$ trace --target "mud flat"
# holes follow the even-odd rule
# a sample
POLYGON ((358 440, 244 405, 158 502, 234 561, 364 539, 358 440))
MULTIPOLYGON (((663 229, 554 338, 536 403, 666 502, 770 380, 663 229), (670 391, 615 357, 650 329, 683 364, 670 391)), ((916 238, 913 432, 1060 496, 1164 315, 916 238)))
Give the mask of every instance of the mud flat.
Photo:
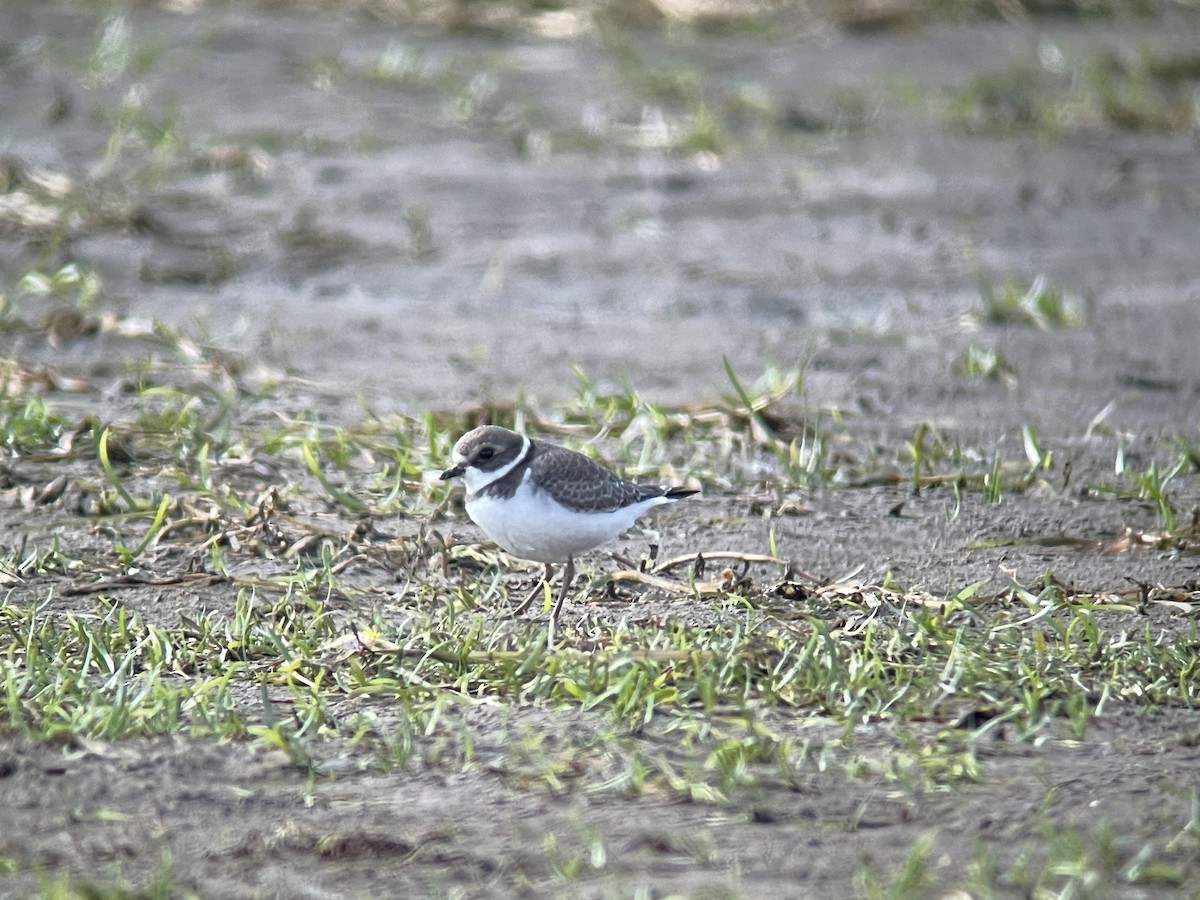
POLYGON ((872 24, 851 10, 823 19, 745 11, 732 19, 641 27, 559 11, 467 3, 460 12, 503 18, 472 29, 349 8, 302 13, 253 4, 13 3, 0 6, 0 667, 0 894, 58 896, 997 896, 1179 897, 1200 895, 1200 585, 1200 147, 1200 14, 1183 5, 993 20, 970 10, 872 24), (640 478, 693 482, 704 495, 584 562, 585 577, 558 630, 507 613, 534 573, 486 545, 435 473, 458 432, 486 417, 591 449, 640 478))

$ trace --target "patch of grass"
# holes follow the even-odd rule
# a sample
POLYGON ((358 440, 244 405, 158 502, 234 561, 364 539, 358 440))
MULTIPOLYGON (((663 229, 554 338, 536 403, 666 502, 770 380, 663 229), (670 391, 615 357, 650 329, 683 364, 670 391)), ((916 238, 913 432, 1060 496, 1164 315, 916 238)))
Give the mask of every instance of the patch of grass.
POLYGON ((46 274, 35 270, 27 273, 19 280, 18 287, 20 294, 42 298, 69 299, 79 310, 86 311, 92 308, 101 289, 100 278, 92 270, 83 269, 75 263, 68 263, 52 274, 46 274))
POLYGON ((174 864, 170 850, 164 847, 159 854, 158 870, 147 880, 140 883, 119 875, 105 879, 98 873, 81 876, 65 872, 51 874, 37 873, 37 900, 194 900, 201 895, 195 890, 180 883, 174 872, 174 864))
POLYGON ((727 142, 724 130, 711 109, 704 105, 698 105, 691 112, 675 143, 679 151, 688 154, 720 154, 727 142))
POLYGON ((855 876, 855 894, 865 900, 903 900, 907 898, 917 899, 930 896, 938 885, 930 870, 930 860, 935 844, 935 834, 927 833, 914 842, 905 861, 888 877, 882 877, 868 866, 860 867, 855 876))
POLYGON ((1086 104, 1111 125, 1125 130, 1175 132, 1193 128, 1199 122, 1195 101, 1196 82, 1200 82, 1200 53, 1164 54, 1145 45, 1132 60, 1114 51, 1100 54, 1085 64, 1086 104))
MULTIPOLYGON (((981 848, 965 874, 933 874, 930 858, 937 841, 936 831, 927 833, 914 842, 906 859, 890 873, 871 865, 862 865, 855 876, 856 895, 865 898, 916 898, 934 895, 995 896, 1057 897, 1092 896, 1140 896, 1145 891, 1172 891, 1187 883, 1189 863, 1187 848, 1116 834, 1110 824, 1101 821, 1094 828, 1064 827, 1059 823, 1044 822, 1034 828, 1040 835, 1020 848, 1010 862, 999 862, 989 850, 981 848)), ((1195 841, 1185 828, 1179 832, 1194 849, 1195 841)))
POLYGON ((420 50, 396 41, 390 41, 385 49, 380 53, 371 70, 371 76, 384 82, 405 84, 418 83, 426 78, 427 65, 424 55, 420 50))
POLYGON ((70 428, 68 421, 46 404, 43 398, 25 391, 24 372, 14 363, 3 360, 0 364, 0 446, 10 456, 41 452, 47 453, 53 451, 70 428), (15 389, 14 393, 9 393, 10 387, 15 389))
POLYGON ((955 364, 955 369, 967 378, 978 381, 994 382, 1002 385, 1009 390, 1015 390, 1018 384, 1017 372, 996 349, 972 343, 955 364))
MULTIPOLYGON (((915 494, 928 487, 948 486, 954 491, 956 500, 961 500, 962 491, 979 492, 989 503, 1001 503, 1005 492, 1023 491, 1038 485, 1045 485, 1048 474, 1053 468, 1053 454, 1040 448, 1034 429, 1026 425, 1022 430, 1022 446, 1025 460, 1005 459, 999 450, 986 451, 982 448, 964 446, 927 423, 921 423, 912 438, 904 444, 910 474, 907 478, 915 494)), ((881 477, 869 474, 858 484, 895 483, 902 479, 898 474, 881 477)))
MULTIPOLYGON (((751 578, 700 594, 701 567, 676 576, 691 615, 653 619, 598 613, 560 624, 551 643, 544 623, 505 617, 510 578, 495 551, 451 540, 447 488, 427 475, 445 464, 458 421, 440 416, 335 423, 255 414, 255 397, 200 397, 150 388, 135 416, 107 425, 136 451, 113 474, 138 503, 159 497, 136 518, 97 512, 110 549, 99 559, 71 545, 27 549, 0 560, 0 572, 15 575, 0 611, 0 729, 55 743, 172 733, 250 741, 281 751, 312 779, 362 770, 460 772, 480 767, 521 790, 627 796, 664 795, 702 804, 744 803, 764 790, 795 787, 826 772, 916 799, 987 779, 988 755, 977 751, 997 728, 1023 740, 1082 735, 1107 704, 1196 705, 1200 637, 1156 626, 1130 631, 1127 617, 1146 599, 1137 594, 1082 594, 1052 579, 983 597, 975 585, 944 597, 894 584, 812 583, 781 564, 758 563, 751 578), (217 584, 231 602, 198 610, 134 612, 125 591, 217 584), (476 733, 469 712, 482 707, 512 714, 511 733, 481 752, 493 729, 476 733), (569 722, 553 741, 525 717, 543 713, 569 722), (860 726, 892 736, 885 743, 857 741, 860 726), (37 581, 42 570, 60 576, 52 592, 37 581)), ((594 437, 653 474, 690 455, 686 472, 735 472, 711 447, 716 435, 774 465, 796 418, 785 414, 798 381, 775 374, 751 385, 731 374, 731 397, 706 409, 662 408, 629 391, 607 391, 582 378, 577 401, 550 415, 518 407, 496 416, 569 438, 594 437)), ((604 871, 611 849, 600 835, 581 832, 545 848, 548 868, 566 880, 604 871)), ((859 873, 860 890, 871 896, 917 896, 936 880, 919 846, 901 871, 859 873)), ((921 474, 967 460, 954 444, 931 430, 921 438, 921 474)), ((1050 454, 1027 428, 1022 461, 1004 470, 1013 485, 1048 466, 1050 454)), ((106 481, 95 444, 67 455, 76 479, 106 481)), ((1158 855, 1146 858, 1146 878, 1169 878, 1158 855)), ((1048 875, 996 875, 1055 885, 1048 875)))
POLYGON ((974 132, 1006 135, 1030 130, 1054 136, 1099 128, 1113 128, 1136 131, 1183 132, 1196 126, 1195 82, 1200 79, 1200 60, 1195 53, 1166 52, 1145 45, 1133 53, 1116 49, 1072 57, 1057 44, 1048 40, 1040 42, 1036 59, 1015 61, 1009 68, 973 76, 969 82, 950 96, 945 111, 950 121, 974 132))
POLYGON ((1200 848, 1195 813, 1197 803, 1193 797, 1193 817, 1166 841, 1148 841, 1143 838, 1118 834, 1108 822, 1098 822, 1094 828, 1064 827, 1059 823, 1044 822, 1039 829, 1041 836, 1020 849, 1011 865, 998 864, 984 849, 979 852, 971 877, 963 887, 984 897, 998 891, 1016 893, 1026 896, 1124 896, 1159 891, 1173 892, 1187 883, 1192 855, 1200 848))
POLYGON ((178 110, 171 108, 161 110, 148 108, 140 90, 134 88, 129 92, 110 117, 111 131, 105 157, 105 173, 121 179, 127 184, 154 186, 183 162, 187 149, 183 138, 178 110))
POLYGON ((657 146, 679 154, 709 154, 718 156, 728 152, 732 134, 751 136, 757 129, 772 125, 777 116, 770 98, 761 86, 741 84, 720 84, 692 66, 672 61, 666 54, 645 52, 622 31, 604 31, 606 45, 612 54, 617 72, 633 92, 647 104, 642 122, 634 127, 607 127, 604 136, 620 143, 657 146))
MULTIPOLYGON (((581 758, 600 751, 626 760, 625 774, 604 779, 609 788, 635 789, 649 779, 696 800, 719 801, 764 778, 777 779, 813 764, 812 751, 750 716, 754 707, 803 711, 851 726, 863 722, 958 721, 967 707, 981 731, 1003 723, 1030 737, 1062 719, 1078 734, 1110 698, 1157 705, 1198 703, 1195 679, 1200 643, 1106 631, 1103 616, 1133 607, 1108 598, 1068 593, 1051 580, 1038 592, 1015 586, 1002 597, 943 600, 880 588, 831 586, 808 597, 809 613, 794 622, 765 612, 708 626, 613 624, 564 629, 551 647, 540 623, 492 622, 480 614, 482 581, 447 594, 436 580, 408 588, 407 617, 398 622, 379 607, 367 622, 336 599, 356 594, 329 550, 316 566, 304 564, 285 577, 245 579, 233 611, 185 615, 174 627, 150 626, 113 600, 102 600, 89 616, 7 604, 0 611, 8 646, 0 660, 9 726, 41 739, 116 738, 177 731, 251 737, 288 752, 298 764, 319 772, 348 754, 361 766, 411 765, 417 740, 427 749, 459 705, 488 700, 528 707, 565 706, 601 713, 617 730, 581 758), (676 720, 710 746, 703 767, 679 769, 661 761, 637 764, 616 736, 676 720), (254 685, 263 702, 246 705, 241 685, 254 685), (954 625, 968 610, 975 626, 954 625), (380 731, 375 722, 400 722, 380 731)), ((899 750, 867 764, 845 757, 847 770, 929 788, 979 777, 969 732, 913 738, 899 750)), ((536 745, 510 755, 509 765, 534 766, 536 780, 555 790, 566 790, 586 768, 538 758, 536 745)), ((451 740, 456 767, 470 764, 469 731, 451 740)))
POLYGON ((1123 444, 1118 450, 1114 471, 1117 476, 1125 478, 1134 491, 1125 495, 1134 495, 1140 500, 1149 502, 1154 507, 1159 525, 1168 533, 1176 530, 1176 510, 1171 498, 1170 485, 1192 463, 1187 453, 1181 453, 1162 470, 1156 457, 1151 459, 1141 473, 1126 466, 1123 444))
POLYGON ((596 829, 580 825, 578 832, 579 847, 569 848, 563 846, 564 841, 553 831, 544 836, 542 849, 548 863, 548 867, 560 881, 567 883, 575 883, 586 874, 603 870, 608 863, 607 848, 601 832, 596 829))
POLYGON ((1117 498, 1129 502, 1138 509, 1153 510, 1155 530, 1127 526, 1118 538, 1105 545, 1104 551, 1112 553, 1141 549, 1167 550, 1177 554, 1196 553, 1200 548, 1200 507, 1193 507, 1190 516, 1181 518, 1178 496, 1189 494, 1188 475, 1197 469, 1194 450, 1187 441, 1178 440, 1178 451, 1165 457, 1158 453, 1147 459, 1139 454, 1136 464, 1122 438, 1117 444, 1111 478, 1098 477, 1087 481, 1085 490, 1088 495, 1117 498))
POLYGON ((1045 329, 1077 326, 1082 324, 1082 315, 1075 305, 1059 290, 1048 284, 1044 276, 1038 276, 1028 286, 1013 278, 1007 279, 999 292, 993 292, 986 284, 982 290, 984 308, 981 317, 989 325, 1023 325, 1045 329))
MULTIPOLYGON (((657 590, 680 599, 694 615, 647 618, 595 609, 550 634, 544 622, 507 618, 510 561, 489 547, 455 541, 457 495, 438 477, 458 433, 482 418, 554 437, 588 452, 601 452, 639 478, 699 482, 715 492, 894 483, 975 491, 990 500, 1046 483, 1056 456, 1028 426, 1015 453, 961 446, 953 436, 924 425, 895 457, 842 438, 840 414, 809 412, 802 370, 770 370, 750 381, 727 365, 728 397, 706 404, 668 408, 630 389, 600 386, 579 372, 576 397, 554 411, 523 404, 462 413, 324 420, 283 384, 255 384, 168 328, 130 332, 118 318, 113 338, 147 341, 152 353, 130 378, 125 404, 109 421, 73 420, 24 392, 0 396, 0 450, 15 482, 35 487, 17 499, 75 525, 53 540, 32 536, 0 560, 7 595, 0 607, 0 728, 54 742, 174 733, 252 740, 280 750, 314 776, 361 768, 463 770, 480 764, 465 711, 482 703, 517 712, 558 710, 604 724, 548 748, 531 730, 487 762, 503 778, 549 791, 664 792, 696 802, 719 803, 833 768, 916 796, 984 777, 976 742, 998 727, 1025 738, 1064 732, 1080 736, 1108 702, 1195 706, 1200 643, 1184 629, 1129 630, 1127 615, 1152 603, 1189 601, 1181 594, 1080 592, 1052 578, 982 597, 976 584, 942 597, 896 584, 816 583, 770 552, 654 561, 601 583, 613 591, 657 590), (197 610, 136 609, 126 598, 191 586, 218 587, 228 602, 197 610), (855 746, 854 728, 870 724, 899 736, 890 747, 868 751, 855 746), (178 369, 182 358, 224 374, 201 389, 178 369), (669 735, 678 750, 663 751, 636 739, 647 732, 669 735), (806 738, 794 719, 820 722, 827 730, 806 738), (58 491, 38 492, 62 475, 58 491)), ((1167 502, 1192 460, 1183 450, 1169 468, 1151 469, 1130 502, 1167 502)))
POLYGON ((1039 131, 1056 127, 1055 119, 1044 98, 1048 88, 1049 76, 1028 65, 1014 64, 1010 69, 973 76, 966 85, 951 95, 948 102, 946 115, 950 121, 974 133, 1007 134, 1030 129, 1039 131))
POLYGON ((30 736, 56 741, 70 741, 80 737, 115 739, 137 735, 189 732, 227 736, 244 733, 227 692, 233 669, 210 681, 175 677, 180 669, 196 668, 184 635, 146 625, 122 606, 102 602, 91 615, 50 616, 38 607, 0 606, 0 681, 5 726, 30 736))
MULTIPOLYGON (((337 514, 369 522, 388 514, 419 522, 448 502, 452 492, 429 474, 445 466, 454 434, 482 420, 529 429, 605 458, 636 478, 768 491, 767 514, 784 514, 798 502, 789 492, 817 485, 864 487, 909 481, 915 490, 947 485, 957 497, 972 491, 998 503, 1006 494, 1048 484, 1054 456, 1041 453, 1028 428, 1017 452, 961 444, 954 436, 923 425, 901 451, 844 434, 841 410, 812 410, 804 392, 803 369, 769 369, 751 384, 727 366, 729 396, 715 403, 664 408, 629 388, 602 387, 579 372, 576 398, 550 414, 518 404, 472 411, 469 419, 435 414, 381 419, 367 411, 360 421, 334 424, 305 413, 290 419, 266 411, 279 401, 275 382, 248 385, 231 362, 163 326, 135 324, 81 310, 77 327, 103 330, 111 339, 144 343, 150 355, 129 377, 130 417, 126 422, 100 422, 89 416, 73 421, 47 407, 28 387, 54 388, 58 375, 9 363, 1 370, 8 393, 0 393, 0 445, 25 454, 21 472, 41 504, 79 496, 82 511, 108 516, 125 547, 137 547, 148 533, 141 527, 170 493, 173 504, 147 550, 164 537, 178 542, 191 534, 219 535, 214 549, 243 536, 272 534, 275 549, 295 554, 336 537, 304 517, 321 496, 337 514), (187 373, 186 365, 206 365, 223 374, 218 382, 169 383, 187 373), (271 487, 274 520, 245 525, 271 487), (306 533, 289 538, 278 530, 283 521, 306 533), (122 532, 121 516, 136 529, 122 532)), ((1073 314, 1059 295, 1035 287, 1009 290, 991 305, 987 314, 997 321, 1070 322, 1073 314)), ((1186 453, 1147 477, 1135 499, 1153 499, 1165 519, 1174 512, 1167 487, 1187 466, 1186 453)), ((21 318, 9 320, 28 330, 58 328, 58 324, 21 318)))

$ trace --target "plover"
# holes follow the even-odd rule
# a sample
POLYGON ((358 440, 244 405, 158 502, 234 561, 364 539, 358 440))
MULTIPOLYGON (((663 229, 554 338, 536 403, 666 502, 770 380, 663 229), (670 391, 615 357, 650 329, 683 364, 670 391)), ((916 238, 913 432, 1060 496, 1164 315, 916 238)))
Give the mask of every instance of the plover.
MULTIPOLYGON (((564 564, 562 585, 550 617, 556 620, 574 577, 574 556, 610 541, 634 525, 636 520, 653 508, 698 493, 690 489, 642 485, 622 478, 580 453, 496 426, 483 426, 464 434, 453 447, 453 466, 441 473, 441 480, 461 477, 467 491, 465 502, 467 514, 499 546, 511 555, 545 564, 545 584, 549 584, 555 563, 564 564)), ((537 595, 540 585, 513 612, 518 615, 537 595)))

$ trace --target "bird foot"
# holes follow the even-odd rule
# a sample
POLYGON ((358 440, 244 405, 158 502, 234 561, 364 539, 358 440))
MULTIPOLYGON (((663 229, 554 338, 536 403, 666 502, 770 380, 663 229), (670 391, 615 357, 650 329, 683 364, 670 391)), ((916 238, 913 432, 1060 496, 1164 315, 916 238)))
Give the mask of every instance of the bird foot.
MULTIPOLYGON (((524 600, 514 608, 512 616, 520 616, 537 598, 545 596, 546 587, 551 584, 553 573, 552 564, 545 564, 545 576, 537 582, 524 600)), ((550 617, 551 622, 556 621, 574 580, 574 568, 573 559, 569 559, 564 569, 562 581, 558 596, 551 610, 550 617)))

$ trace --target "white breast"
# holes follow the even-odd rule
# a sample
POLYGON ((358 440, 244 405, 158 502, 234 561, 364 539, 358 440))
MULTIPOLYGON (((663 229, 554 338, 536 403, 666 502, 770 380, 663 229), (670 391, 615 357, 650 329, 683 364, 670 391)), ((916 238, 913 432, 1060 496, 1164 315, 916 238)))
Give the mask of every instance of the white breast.
POLYGON ((652 497, 626 508, 611 512, 581 513, 561 506, 547 492, 533 490, 528 473, 511 499, 480 496, 470 497, 466 503, 467 513, 480 528, 505 551, 521 558, 544 563, 565 562, 567 558, 602 545, 632 527, 638 518, 653 507, 670 501, 662 497, 652 497))

